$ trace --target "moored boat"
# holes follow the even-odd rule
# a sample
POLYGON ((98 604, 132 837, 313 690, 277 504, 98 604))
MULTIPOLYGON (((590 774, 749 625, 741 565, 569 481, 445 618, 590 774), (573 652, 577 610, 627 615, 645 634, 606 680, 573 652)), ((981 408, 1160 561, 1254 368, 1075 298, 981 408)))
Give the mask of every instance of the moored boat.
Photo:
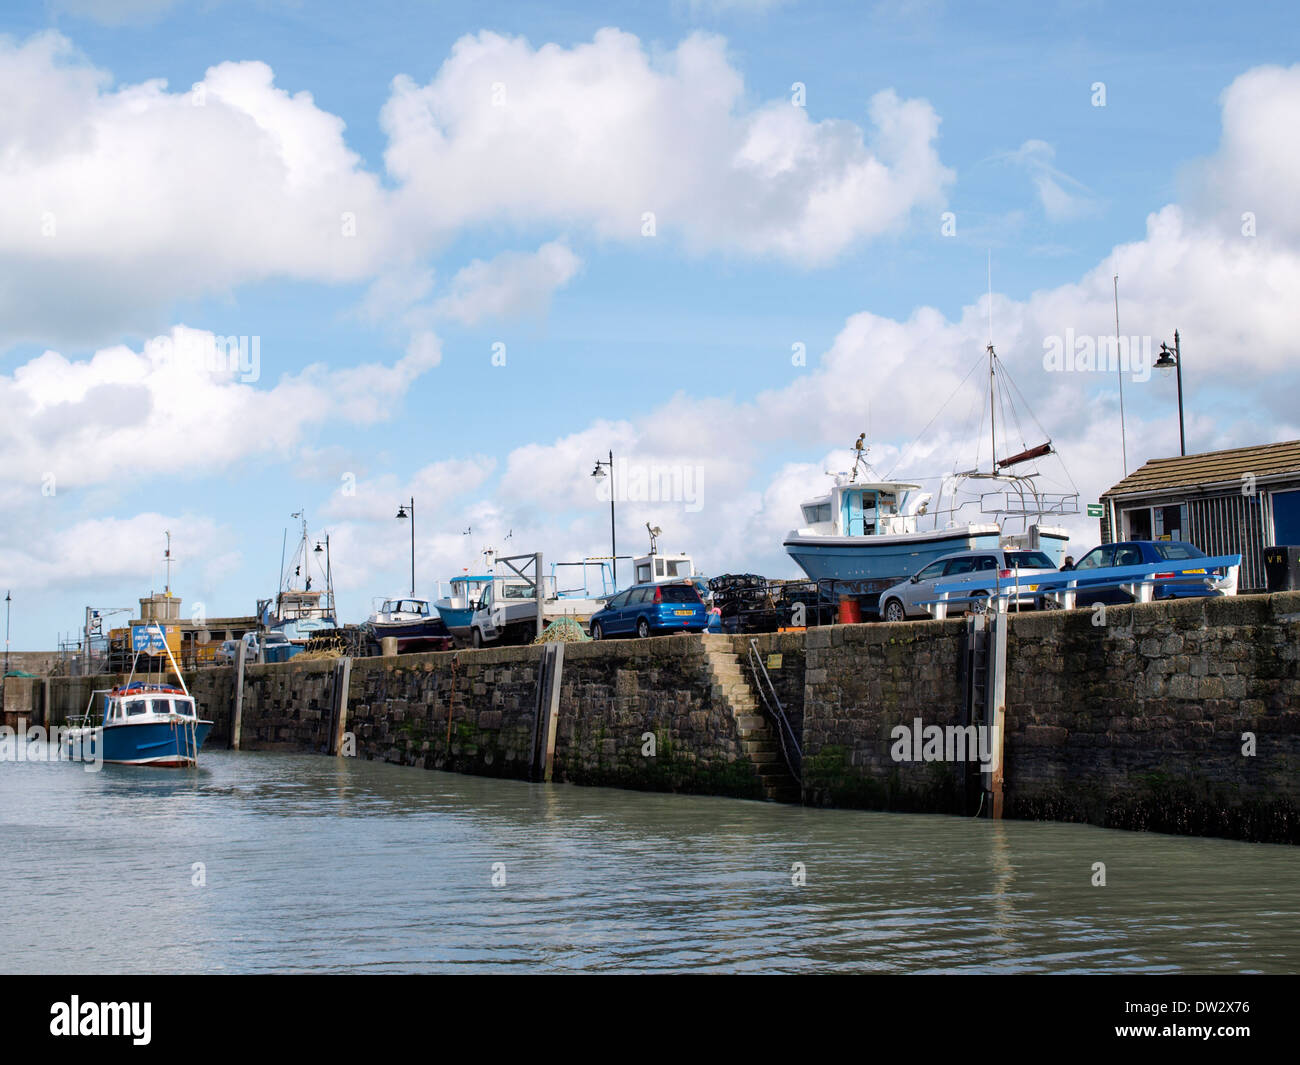
POLYGON ((165 650, 178 683, 135 681, 135 665, 125 685, 93 691, 83 717, 69 722, 63 741, 66 755, 71 759, 153 767, 186 767, 196 765, 199 751, 212 727, 212 721, 198 718, 194 697, 189 693, 179 669, 162 636, 161 628, 155 624, 157 643, 165 650))

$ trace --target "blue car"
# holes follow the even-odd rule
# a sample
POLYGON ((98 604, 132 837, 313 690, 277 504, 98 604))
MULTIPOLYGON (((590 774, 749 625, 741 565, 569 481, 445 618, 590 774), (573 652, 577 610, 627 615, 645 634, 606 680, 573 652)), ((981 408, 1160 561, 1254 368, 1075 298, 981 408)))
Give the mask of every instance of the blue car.
POLYGON ((1230 578, 1216 570, 1212 575, 1193 563, 1209 556, 1190 543, 1179 541, 1126 541, 1099 546, 1086 554, 1072 569, 1078 580, 1078 602, 1080 606, 1096 603, 1132 603, 1132 597, 1118 588, 1087 590, 1089 583, 1103 583, 1113 579, 1109 574, 1101 574, 1092 582, 1086 578, 1089 571, 1105 570, 1114 567, 1169 563, 1168 569, 1154 574, 1157 581, 1152 588, 1152 599, 1161 599, 1232 594, 1230 578), (1163 577, 1175 577, 1183 575, 1207 577, 1205 582, 1190 582, 1164 583, 1157 579, 1163 577))
POLYGON ((633 635, 643 638, 659 633, 704 631, 709 623, 708 611, 697 589, 690 583, 642 584, 616 594, 590 620, 590 632, 593 639, 598 640, 621 635, 633 635))

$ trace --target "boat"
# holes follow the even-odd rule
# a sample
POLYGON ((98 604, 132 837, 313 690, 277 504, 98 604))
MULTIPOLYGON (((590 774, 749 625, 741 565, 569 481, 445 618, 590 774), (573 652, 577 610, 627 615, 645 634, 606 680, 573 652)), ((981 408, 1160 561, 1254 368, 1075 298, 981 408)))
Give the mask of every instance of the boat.
POLYGON ((328 535, 312 548, 304 510, 290 515, 301 521, 301 536, 293 556, 285 564, 283 547, 280 584, 275 600, 258 600, 258 619, 265 628, 283 633, 290 643, 304 647, 312 636, 324 631, 337 628, 328 535), (323 582, 324 588, 313 588, 313 581, 323 582), (313 558, 318 573, 313 577, 313 558), (301 586, 295 587, 294 581, 302 581, 301 586))
POLYGON ((450 648, 452 637, 444 620, 428 599, 408 595, 391 597, 375 601, 375 609, 367 622, 377 642, 389 637, 397 639, 399 653, 418 650, 441 650, 450 648))
POLYGON ((1055 522, 1056 517, 1078 513, 1078 491, 1045 490, 1038 485, 1039 472, 1018 473, 1012 468, 1056 454, 1049 441, 999 457, 997 426, 997 390, 1013 388, 990 342, 987 349, 989 372, 989 422, 992 447, 988 469, 977 467, 942 476, 937 507, 930 508, 935 496, 919 483, 876 476, 868 463, 864 432, 856 439, 853 470, 834 473, 830 490, 801 502, 803 525, 787 533, 782 544, 789 555, 811 580, 836 582, 837 590, 858 597, 864 606, 873 609, 878 593, 909 577, 933 561, 955 552, 1003 547, 1044 551, 1058 567, 1063 561, 1069 533, 1055 522), (1019 532, 1012 528, 1019 519, 1019 532))
POLYGON ((474 608, 486 586, 490 585, 494 579, 492 573, 482 574, 467 574, 449 579, 449 594, 436 600, 434 606, 449 632, 457 638, 468 639, 474 608))
POLYGON ((199 752, 214 723, 198 717, 194 698, 189 692, 159 623, 138 627, 145 635, 143 646, 137 645, 131 672, 125 685, 93 691, 83 716, 70 721, 62 739, 66 757, 77 760, 167 768, 196 766, 199 752), (142 653, 155 654, 160 649, 165 652, 178 683, 164 682, 160 669, 158 682, 135 681, 136 666, 142 653))

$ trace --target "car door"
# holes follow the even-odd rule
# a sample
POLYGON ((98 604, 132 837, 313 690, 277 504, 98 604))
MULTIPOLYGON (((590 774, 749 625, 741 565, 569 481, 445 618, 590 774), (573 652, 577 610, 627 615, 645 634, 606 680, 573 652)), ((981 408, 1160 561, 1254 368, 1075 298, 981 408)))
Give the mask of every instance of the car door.
POLYGON ((626 603, 629 592, 624 591, 617 594, 609 599, 599 617, 593 619, 601 625, 603 635, 617 634, 622 609, 626 603))
POLYGON ((644 588, 636 588, 629 592, 626 607, 621 611, 619 632, 631 633, 635 631, 637 621, 643 612, 648 589, 644 588))
POLYGON ((1086 607, 1096 603, 1123 603, 1131 601, 1129 597, 1117 589, 1099 589, 1092 586, 1113 578, 1107 573, 1089 578, 1090 574, 1113 567, 1116 551, 1116 545, 1103 545, 1087 553, 1076 565, 1073 572, 1078 582, 1077 589, 1076 606, 1086 607))
POLYGON ((941 577, 946 566, 946 560, 940 560, 924 567, 916 575, 916 580, 908 583, 902 591, 905 613, 909 615, 929 616, 929 608, 919 604, 937 597, 934 588, 936 578, 941 577))

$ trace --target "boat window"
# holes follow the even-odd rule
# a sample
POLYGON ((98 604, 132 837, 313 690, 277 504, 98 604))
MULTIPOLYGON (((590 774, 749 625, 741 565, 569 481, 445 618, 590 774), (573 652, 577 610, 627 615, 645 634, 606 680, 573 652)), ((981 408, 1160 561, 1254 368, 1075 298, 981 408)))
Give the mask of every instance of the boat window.
POLYGON ((158 698, 151 699, 151 707, 154 714, 166 716, 172 713, 172 702, 170 699, 158 698))
POLYGON ((690 565, 687 562, 678 560, 668 562, 667 577, 689 576, 690 565))
POLYGON ((635 581, 638 582, 648 581, 651 577, 651 569, 648 563, 637 564, 636 570, 635 581))
POLYGON ((655 564, 656 566, 656 576, 661 577, 665 576, 665 567, 663 559, 657 559, 655 564))
POLYGON ((148 700, 138 699, 136 700, 131 700, 125 703, 125 713, 129 716, 133 716, 146 713, 148 710, 148 700))

